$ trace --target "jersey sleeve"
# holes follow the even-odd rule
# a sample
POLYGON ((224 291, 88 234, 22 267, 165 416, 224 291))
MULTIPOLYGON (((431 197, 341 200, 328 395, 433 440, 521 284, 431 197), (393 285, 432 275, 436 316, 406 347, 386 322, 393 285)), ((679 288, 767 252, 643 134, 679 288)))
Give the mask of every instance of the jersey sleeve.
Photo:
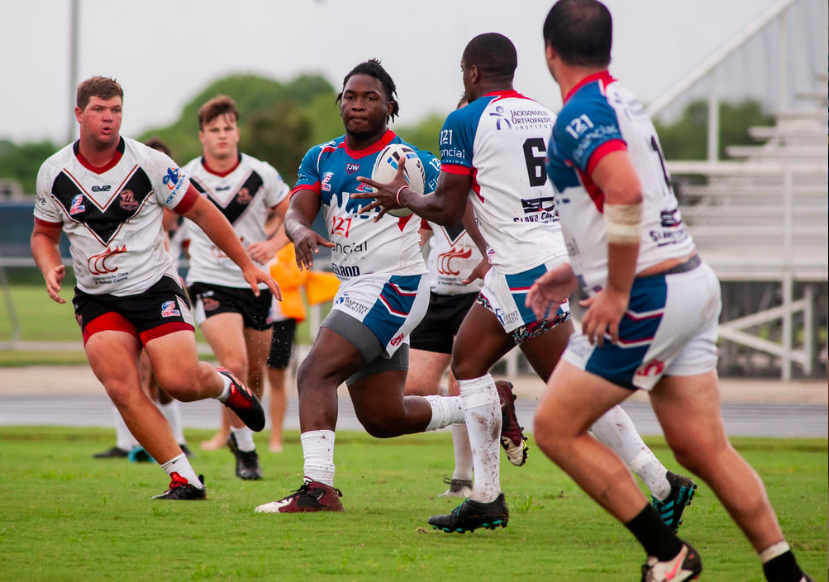
POLYGON ((197 195, 194 189, 190 189, 190 180, 171 158, 166 155, 151 148, 146 148, 147 167, 156 197, 159 203, 170 210, 175 211, 180 203, 188 208, 192 207, 193 202, 192 197, 197 195))
POLYGON ((36 188, 36 199, 34 209, 34 217, 36 222, 44 226, 61 227, 63 223, 63 217, 57 204, 51 196, 52 179, 51 174, 44 163, 38 172, 36 188))
POLYGON ((273 208, 279 204, 288 197, 290 193, 290 189, 284 181, 278 171, 269 164, 265 164, 267 171, 267 179, 265 195, 265 202, 268 208, 273 208))
POLYGON ((436 189, 441 167, 441 162, 435 155, 430 152, 420 150, 418 154, 424 166, 425 174, 424 194, 428 194, 433 193, 436 189))
POLYGON ((303 189, 311 190, 321 196, 320 180, 318 162, 321 152, 321 146, 314 146, 305 155, 299 167, 296 184, 291 192, 291 194, 303 189))
POLYGON ((572 102, 563 108, 556 121, 553 132, 557 153, 568 164, 590 175, 597 164, 604 156, 614 151, 628 149, 623 138, 615 111, 606 101, 598 100, 572 102))
POLYGON ((473 149, 475 133, 479 117, 473 117, 472 113, 477 112, 477 108, 468 106, 462 109, 454 111, 447 117, 440 134, 441 169, 448 173, 471 174, 473 166, 473 149))

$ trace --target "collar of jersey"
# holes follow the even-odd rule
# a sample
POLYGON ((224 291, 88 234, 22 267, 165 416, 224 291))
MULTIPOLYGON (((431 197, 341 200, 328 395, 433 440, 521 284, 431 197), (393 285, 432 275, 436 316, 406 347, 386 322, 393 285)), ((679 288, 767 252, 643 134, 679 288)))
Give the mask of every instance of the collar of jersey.
POLYGON ((378 142, 368 147, 361 150, 352 150, 347 145, 346 138, 343 139, 342 146, 348 155, 353 159, 357 159, 380 152, 382 150, 397 136, 392 130, 388 129, 387 131, 378 142))
POLYGON ((522 98, 526 98, 522 95, 513 89, 512 90, 500 91, 493 91, 483 95, 482 97, 488 97, 509 98, 513 97, 522 98))
POLYGON ((611 83, 616 80, 610 75, 609 71, 606 70, 590 75, 584 78, 569 91, 564 100, 565 104, 579 89, 592 82, 599 81, 606 85, 611 83))
POLYGON ((79 146, 80 140, 76 141, 73 145, 73 151, 78 162, 87 169, 97 174, 102 174, 116 166, 121 159, 125 150, 125 142, 122 136, 120 138, 119 143, 111 160, 105 165, 101 167, 94 166, 81 154, 79 146))
POLYGON ((215 175, 219 177, 225 177, 229 175, 238 168, 241 163, 242 159, 242 155, 240 152, 238 155, 237 163, 230 169, 224 172, 215 171, 209 167, 204 156, 202 156, 201 161, 202 165, 207 172, 211 174, 215 175))

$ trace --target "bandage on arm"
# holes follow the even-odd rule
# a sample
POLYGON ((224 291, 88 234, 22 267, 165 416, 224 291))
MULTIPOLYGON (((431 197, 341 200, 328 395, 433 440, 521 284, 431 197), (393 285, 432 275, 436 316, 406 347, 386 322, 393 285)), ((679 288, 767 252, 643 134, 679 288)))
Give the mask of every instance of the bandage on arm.
POLYGON ((624 245, 632 245, 639 244, 642 227, 642 202, 635 204, 605 204, 604 209, 604 218, 606 230, 606 235, 608 243, 624 245))

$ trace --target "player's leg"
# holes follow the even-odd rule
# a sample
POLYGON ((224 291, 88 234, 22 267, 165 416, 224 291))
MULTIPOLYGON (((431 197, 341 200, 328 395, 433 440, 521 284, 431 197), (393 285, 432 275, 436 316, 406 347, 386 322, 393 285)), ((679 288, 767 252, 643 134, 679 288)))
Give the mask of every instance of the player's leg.
POLYGON ((266 364, 268 380, 270 387, 270 411, 271 423, 270 452, 283 452, 283 430, 284 418, 287 405, 286 388, 287 369, 290 363, 296 326, 296 319, 287 319, 282 321, 273 322, 273 331, 270 350, 266 364))
POLYGON ((705 374, 690 376, 665 376, 651 393, 651 402, 665 434, 666 440, 676 456, 678 462, 703 479, 715 493, 763 561, 768 580, 789 580, 800 581, 803 575, 787 545, 762 481, 752 468, 731 445, 723 427, 718 380, 716 370, 705 374))
POLYGON ((180 405, 179 401, 173 398, 163 390, 160 387, 154 375, 151 375, 151 386, 154 392, 157 396, 156 403, 162 413, 169 422, 175 437, 182 450, 189 459, 194 455, 187 444, 186 439, 183 433, 183 424, 180 405))
POLYGON ((405 396, 416 396, 439 395, 442 378, 451 363, 451 353, 443 353, 411 348, 409 354, 409 367, 405 387, 405 396))

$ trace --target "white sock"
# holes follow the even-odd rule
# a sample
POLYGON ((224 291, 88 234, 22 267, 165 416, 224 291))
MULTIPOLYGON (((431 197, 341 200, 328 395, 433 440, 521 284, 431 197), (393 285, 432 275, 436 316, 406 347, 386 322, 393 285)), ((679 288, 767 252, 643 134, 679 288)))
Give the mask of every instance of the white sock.
POLYGON ((222 379, 224 383, 224 387, 222 393, 215 398, 221 402, 225 402, 229 398, 231 390, 231 379, 224 374, 219 374, 222 379))
POLYGON ((453 437, 453 443, 455 463, 455 467, 452 479, 472 480, 473 472, 473 460, 472 453, 469 441, 467 426, 461 423, 452 425, 453 437))
POLYGON ((758 553, 762 563, 764 564, 777 557, 791 550, 785 539, 774 544, 773 545, 758 553))
POLYGON ((253 431, 247 427, 238 428, 230 426, 231 433, 235 436, 238 449, 244 452, 250 452, 256 449, 253 437, 253 431))
POLYGON ((333 487, 335 468, 333 458, 334 454, 335 432, 328 430, 307 431, 301 434, 301 440, 304 456, 304 474, 307 478, 333 487))
POLYGON ((201 482, 184 454, 183 453, 162 464, 162 468, 170 475, 175 472, 186 479, 191 484, 199 488, 203 488, 204 486, 201 482))
POLYGON ((620 457, 630 470, 640 477, 656 499, 663 500, 671 493, 671 486, 666 477, 666 469, 642 440, 630 418, 621 407, 616 406, 608 411, 593 424, 591 430, 598 439, 610 448, 620 457))
POLYGON ((481 502, 493 502, 500 493, 499 460, 499 437, 501 430, 501 412, 499 396, 492 377, 487 373, 485 376, 469 380, 458 380, 464 411, 472 456, 475 479, 471 499, 481 502))
POLYGON ((115 423, 116 437, 116 446, 123 450, 129 451, 134 447, 139 446, 138 442, 132 434, 126 424, 118 409, 113 404, 113 410, 115 423))
POLYGON ((158 403, 157 406, 169 423, 172 429, 175 440, 179 445, 186 444, 186 440, 183 434, 183 430, 181 412, 178 400, 173 399, 172 401, 166 404, 162 404, 158 403))
POLYGON ((465 417, 462 402, 460 397, 449 397, 430 395, 424 397, 430 405, 432 410, 432 418, 424 431, 431 431, 446 427, 451 424, 460 423, 464 423, 465 417))

